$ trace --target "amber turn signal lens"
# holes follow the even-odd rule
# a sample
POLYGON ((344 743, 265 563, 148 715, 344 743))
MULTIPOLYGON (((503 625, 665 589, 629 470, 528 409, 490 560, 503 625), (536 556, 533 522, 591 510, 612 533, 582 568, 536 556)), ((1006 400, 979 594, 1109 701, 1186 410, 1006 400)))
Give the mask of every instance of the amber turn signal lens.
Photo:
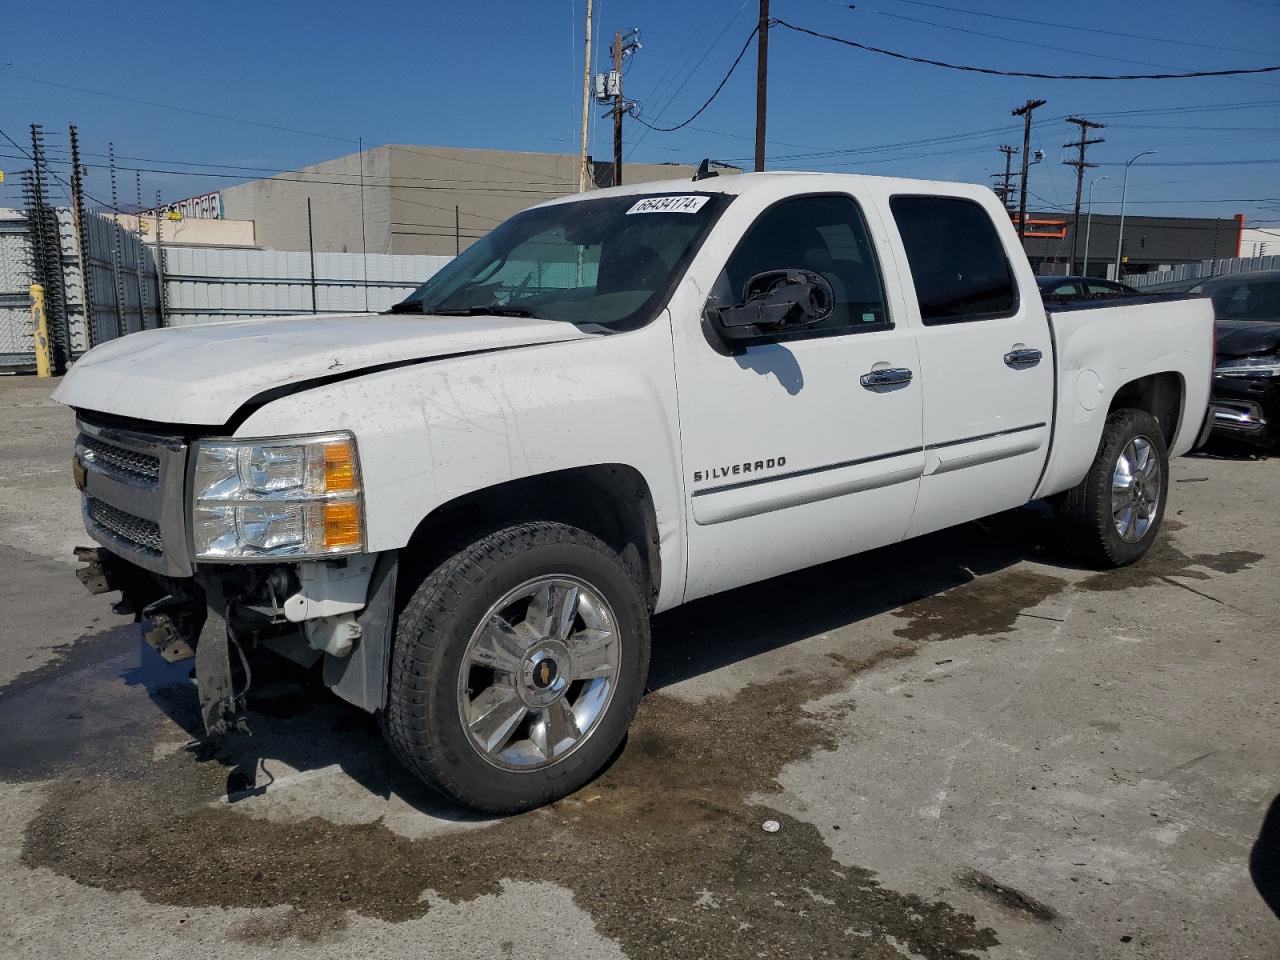
POLYGON ((324 504, 324 546, 326 550, 342 547, 359 546, 362 542, 359 506, 354 502, 336 502, 324 504))
POLYGON ((356 473, 354 451, 350 442, 341 441, 327 444, 324 448, 324 466, 325 492, 329 493, 356 490, 356 473))

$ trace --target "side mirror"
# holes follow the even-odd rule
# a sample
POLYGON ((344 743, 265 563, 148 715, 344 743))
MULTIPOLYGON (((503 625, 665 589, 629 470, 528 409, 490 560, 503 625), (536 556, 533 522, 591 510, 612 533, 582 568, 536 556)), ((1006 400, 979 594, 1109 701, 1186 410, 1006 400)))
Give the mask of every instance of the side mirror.
POLYGON ((799 269, 782 269, 762 272, 751 277, 744 286, 742 304, 722 307, 709 302, 706 312, 706 322, 726 347, 773 336, 786 329, 814 324, 829 317, 834 309, 835 296, 831 285, 824 277, 812 271, 799 269))

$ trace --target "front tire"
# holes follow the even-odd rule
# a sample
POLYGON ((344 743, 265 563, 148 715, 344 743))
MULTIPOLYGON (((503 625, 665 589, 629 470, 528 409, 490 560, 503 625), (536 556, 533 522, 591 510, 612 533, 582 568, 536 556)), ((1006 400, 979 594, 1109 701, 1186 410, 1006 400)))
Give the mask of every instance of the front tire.
POLYGON ((1144 556, 1157 537, 1165 509, 1169 484, 1168 454, 1159 422, 1148 412, 1136 409, 1119 409, 1109 414, 1095 459, 1084 481, 1066 493, 1059 509, 1069 547, 1083 561, 1095 567, 1111 568, 1129 565, 1144 556))
POLYGON ((592 534, 560 523, 530 522, 502 529, 465 547, 427 575, 399 614, 383 731, 401 762, 430 786, 456 802, 488 813, 513 813, 551 802, 580 788, 599 772, 623 741, 646 682, 649 657, 649 623, 639 587, 617 554, 592 534))

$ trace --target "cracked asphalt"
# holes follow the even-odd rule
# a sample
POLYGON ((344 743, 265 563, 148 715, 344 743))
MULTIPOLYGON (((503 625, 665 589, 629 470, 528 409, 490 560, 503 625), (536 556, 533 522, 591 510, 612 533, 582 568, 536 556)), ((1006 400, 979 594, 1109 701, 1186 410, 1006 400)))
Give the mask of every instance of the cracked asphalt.
POLYGON ((372 721, 289 668, 261 662, 251 702, 254 737, 218 751, 202 745, 186 665, 166 666, 141 643, 135 627, 76 582, 70 548, 84 540, 68 466, 72 421, 36 379, 0 378, 0 809, 0 958, 253 957, 469 957, 1266 958, 1280 957, 1280 856, 1277 623, 1280 612, 1280 463, 1222 451, 1177 461, 1164 539, 1139 566, 1102 574, 1077 568, 1062 555, 1047 511, 1033 507, 693 604, 656 619, 651 684, 628 744, 611 768, 574 798, 518 818, 480 819, 440 802, 395 766, 372 721))

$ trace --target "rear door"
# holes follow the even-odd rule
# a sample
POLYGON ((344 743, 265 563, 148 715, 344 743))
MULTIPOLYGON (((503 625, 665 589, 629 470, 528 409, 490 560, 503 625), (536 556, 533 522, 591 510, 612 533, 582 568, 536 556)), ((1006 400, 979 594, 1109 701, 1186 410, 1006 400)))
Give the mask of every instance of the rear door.
POLYGON ((691 272, 689 288, 701 295, 673 300, 672 313, 683 454, 689 500, 687 600, 899 540, 904 536, 914 505, 924 457, 921 444, 922 395, 914 328, 897 284, 885 284, 880 267, 885 250, 878 251, 863 208, 853 195, 840 193, 774 197, 763 190, 740 196, 716 228, 720 237, 741 237, 732 248, 702 259, 691 272), (709 294, 721 305, 737 304, 747 280, 763 271, 802 268, 822 274, 832 284, 836 307, 831 317, 815 325, 780 333, 733 355, 716 347, 703 330, 701 312, 709 294))
POLYGON ((920 324, 919 349, 924 391, 924 473, 909 535, 917 535, 1013 507, 1030 500, 1047 457, 1054 388, 1052 344, 1048 323, 1029 265, 1011 229, 997 231, 991 216, 1003 214, 997 204, 961 196, 897 195, 889 197, 889 208, 912 281, 920 324))

